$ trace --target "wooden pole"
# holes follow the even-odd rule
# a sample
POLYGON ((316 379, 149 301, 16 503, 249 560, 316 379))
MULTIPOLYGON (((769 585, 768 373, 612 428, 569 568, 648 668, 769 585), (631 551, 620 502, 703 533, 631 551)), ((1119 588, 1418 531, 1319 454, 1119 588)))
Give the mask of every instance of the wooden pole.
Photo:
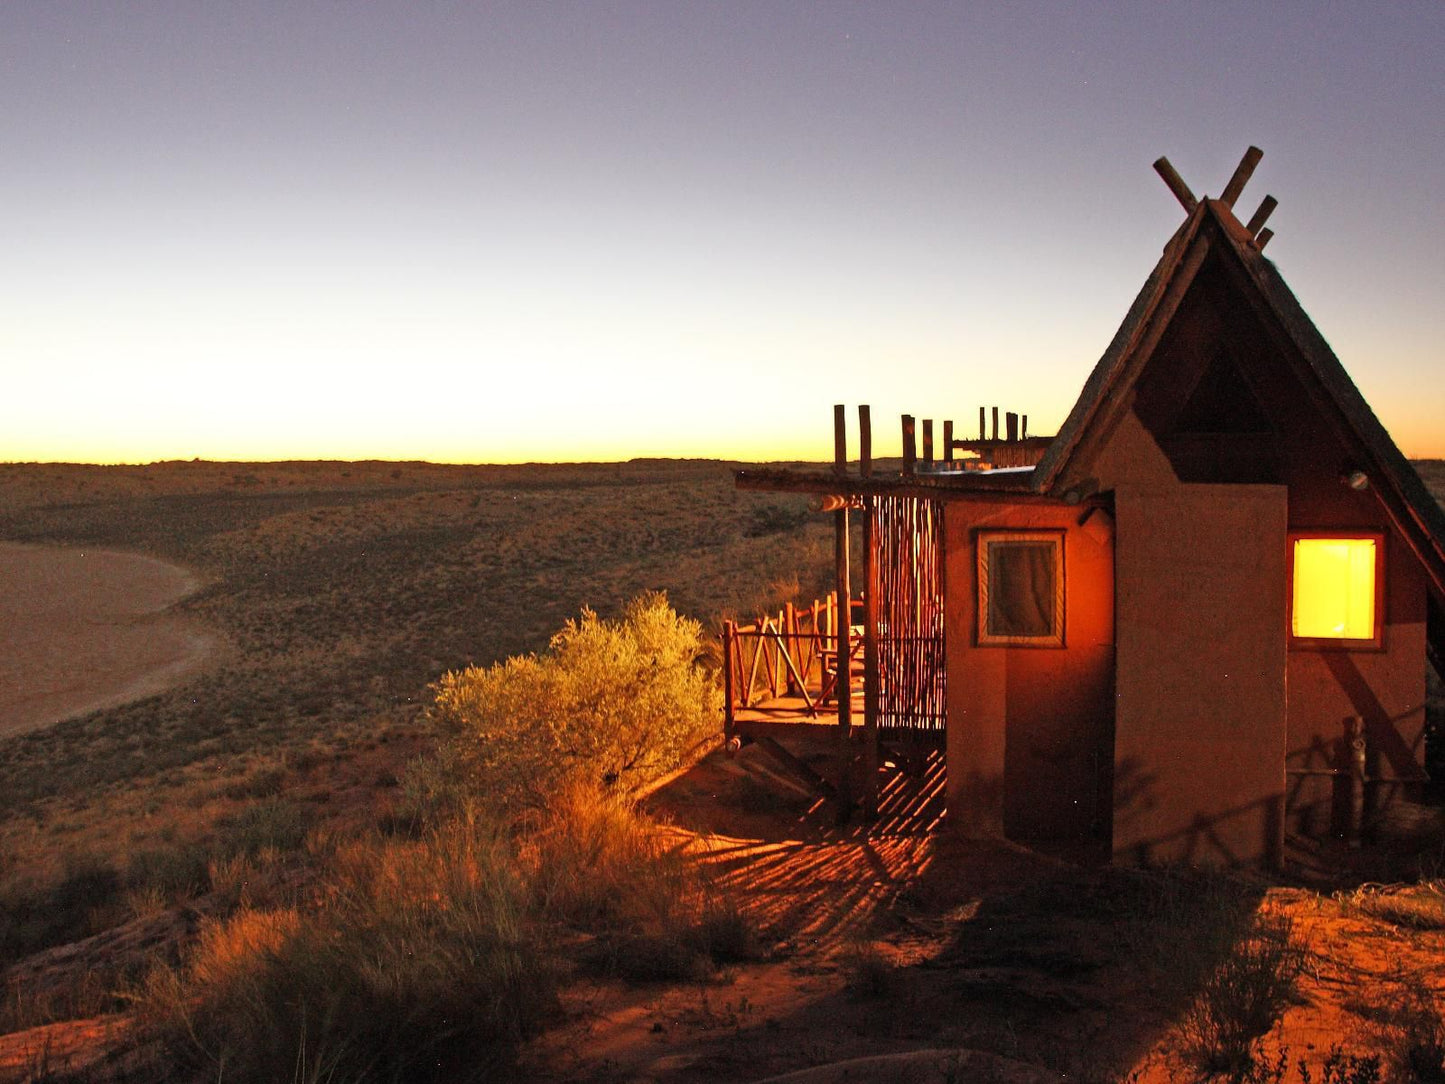
POLYGON ((851 597, 848 510, 846 506, 835 512, 835 568, 838 600, 836 645, 837 653, 837 674, 835 691, 838 708, 838 732, 846 740, 851 727, 851 697, 849 676, 851 607, 851 597))
POLYGON ((1268 219, 1278 205, 1278 201, 1271 195, 1267 195, 1246 225, 1247 232, 1254 236, 1258 235, 1268 219))
MULTIPOLYGON (((879 665, 877 636, 879 583, 877 526, 876 521, 878 499, 870 499, 864 514, 865 580, 864 650, 864 701, 863 800, 865 817, 872 819, 877 816, 878 782, 878 754, 879 665)), ((946 432, 950 431, 952 422, 945 423, 946 432)))
POLYGON ((986 437, 986 425, 985 421, 986 415, 986 408, 980 405, 979 410, 979 416, 978 439, 982 442, 986 437))
POLYGON ((835 404, 834 409, 834 436, 835 448, 834 473, 840 475, 846 474, 847 452, 845 404, 835 404))
POLYGON ((871 453, 871 413, 869 405, 862 404, 858 406, 859 420, 860 472, 862 477, 871 477, 872 472, 871 453))
POLYGON ((1266 227, 1259 232, 1255 239, 1257 250, 1262 251, 1274 234, 1272 230, 1266 227))
POLYGON ((922 423, 922 457, 924 461, 930 463, 934 460, 933 441, 933 419, 924 419, 922 423))
POLYGON ((908 475, 914 474, 916 457, 915 436, 915 420, 913 416, 905 414, 901 418, 902 434, 902 446, 903 474, 908 475))
POLYGON ((1187 185, 1171 165, 1166 157, 1161 157, 1152 165, 1156 172, 1169 188, 1171 192, 1189 214, 1193 213, 1197 206, 1197 200, 1187 185))
POLYGON ((727 619, 723 626, 724 682, 725 703, 724 734, 725 742, 731 742, 735 725, 735 696, 734 655, 736 636, 736 622, 727 619))
POLYGON ((997 441, 999 438, 999 408, 995 406, 991 408, 992 434, 992 440, 997 441))
POLYGON ((1250 146, 1245 153, 1221 195, 1220 201, 1232 209, 1264 153, 1258 147, 1250 146))
POLYGON ((943 427, 943 461, 950 464, 953 460, 954 446, 954 435, 953 437, 954 424, 952 420, 944 420, 943 427))
POLYGON ((1005 417, 1006 425, 1006 438, 1009 443, 1018 441, 1018 425, 1019 417, 1017 413, 1011 412, 1007 412, 1005 417))
POLYGON ((1028 415, 1024 413, 1021 417, 1021 439, 1027 440, 1028 436, 1028 415))

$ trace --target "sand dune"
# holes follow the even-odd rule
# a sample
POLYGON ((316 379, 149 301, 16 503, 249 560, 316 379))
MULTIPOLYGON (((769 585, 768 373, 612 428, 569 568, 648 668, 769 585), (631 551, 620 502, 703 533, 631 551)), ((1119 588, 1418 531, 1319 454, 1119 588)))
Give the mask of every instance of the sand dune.
POLYGON ((184 569, 149 557, 81 547, 52 547, 0 543, 0 736, 36 729, 73 716, 154 694, 196 671, 216 645, 216 637, 193 622, 165 611, 200 586, 196 576, 184 569))

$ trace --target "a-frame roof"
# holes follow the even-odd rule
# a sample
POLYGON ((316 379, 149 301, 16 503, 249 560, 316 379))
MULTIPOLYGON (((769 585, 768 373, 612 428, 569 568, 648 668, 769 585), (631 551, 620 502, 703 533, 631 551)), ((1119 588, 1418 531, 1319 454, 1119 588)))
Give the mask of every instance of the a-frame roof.
POLYGON ((1294 369, 1331 413, 1336 426, 1355 447, 1363 471, 1394 523, 1424 565, 1438 612, 1445 617, 1445 514, 1372 411, 1334 353, 1248 230, 1236 219, 1229 205, 1219 200, 1202 199, 1174 235, 1097 365, 1056 437, 1033 472, 1034 491, 1061 497, 1097 445, 1128 405, 1129 393, 1207 255, 1216 251, 1244 272, 1230 277, 1246 295, 1239 298, 1273 325, 1294 369))

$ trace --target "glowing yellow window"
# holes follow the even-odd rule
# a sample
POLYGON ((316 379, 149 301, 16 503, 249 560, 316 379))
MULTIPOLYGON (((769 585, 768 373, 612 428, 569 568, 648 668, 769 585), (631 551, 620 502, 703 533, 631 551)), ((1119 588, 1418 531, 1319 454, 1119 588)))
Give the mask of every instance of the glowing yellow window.
POLYGON ((1292 558, 1291 635, 1297 639, 1337 641, 1377 641, 1379 637, 1380 572, 1383 540, 1380 536, 1317 536, 1294 536, 1292 558))

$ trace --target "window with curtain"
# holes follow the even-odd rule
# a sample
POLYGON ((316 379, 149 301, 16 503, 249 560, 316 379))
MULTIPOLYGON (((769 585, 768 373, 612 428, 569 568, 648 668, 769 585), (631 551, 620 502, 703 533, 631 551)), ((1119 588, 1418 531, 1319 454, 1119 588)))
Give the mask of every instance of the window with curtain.
POLYGON ((1380 643, 1383 535, 1311 532, 1291 534, 1290 634, 1294 641, 1323 646, 1371 646, 1380 643))
POLYGON ((1063 533, 1059 531, 980 531, 977 536, 978 645, 1002 645, 1062 647, 1064 640, 1064 596, 1063 533))

